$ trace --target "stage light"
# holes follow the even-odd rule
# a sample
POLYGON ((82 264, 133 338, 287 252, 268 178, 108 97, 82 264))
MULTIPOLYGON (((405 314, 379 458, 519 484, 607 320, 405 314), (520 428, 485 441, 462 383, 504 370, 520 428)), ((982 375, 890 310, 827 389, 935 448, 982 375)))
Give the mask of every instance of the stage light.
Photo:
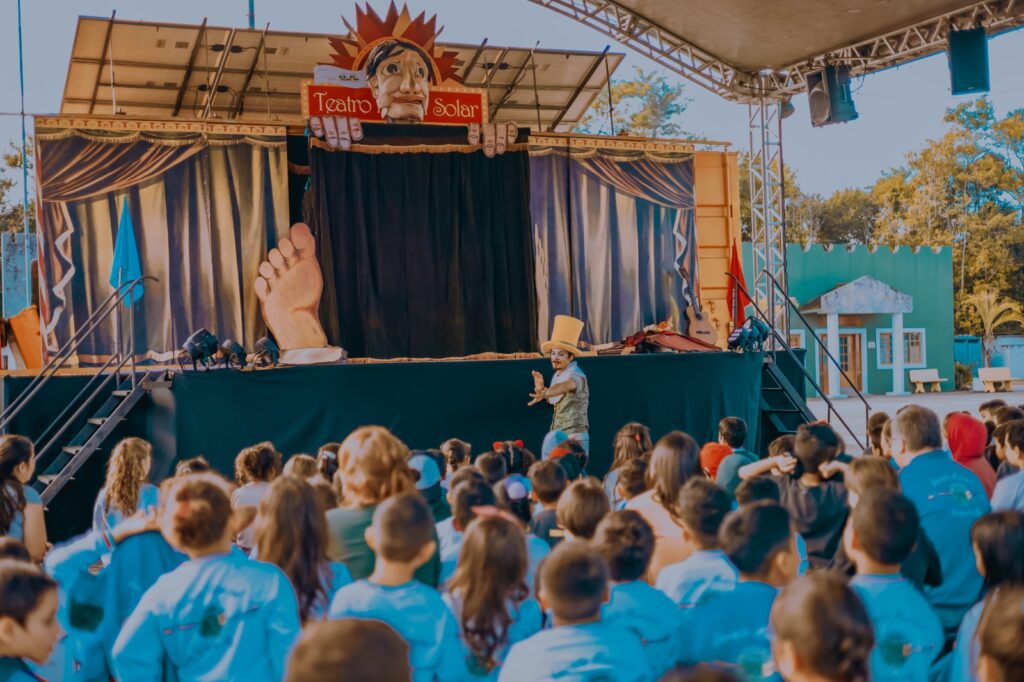
POLYGON ((256 342, 254 349, 254 364, 261 367, 276 366, 279 360, 280 354, 279 348, 275 342, 271 337, 263 337, 256 342))
POLYGON ((238 369, 244 369, 247 364, 247 355, 244 347, 232 340, 228 339, 219 345, 225 368, 234 367, 238 369))
POLYGON ((780 112, 780 118, 785 119, 793 115, 796 111, 795 107, 792 103, 791 98, 785 98, 780 104, 781 109, 780 112))
POLYGON ((191 360, 193 370, 198 370, 200 366, 206 369, 210 367, 219 348, 219 343, 217 339, 209 330, 202 328, 189 336, 182 346, 184 353, 179 358, 179 363, 184 370, 186 361, 191 360))
POLYGON ((741 326, 734 329, 728 338, 727 344, 729 349, 747 352, 762 352, 771 333, 771 329, 762 321, 750 315, 741 326))

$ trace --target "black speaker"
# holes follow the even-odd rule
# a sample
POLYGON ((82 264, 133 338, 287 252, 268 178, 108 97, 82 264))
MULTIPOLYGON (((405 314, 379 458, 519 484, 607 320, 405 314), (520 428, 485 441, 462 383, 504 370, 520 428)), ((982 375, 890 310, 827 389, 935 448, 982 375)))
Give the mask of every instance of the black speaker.
POLYGON ((948 56, 951 84, 952 95, 970 94, 988 92, 990 88, 987 36, 984 27, 968 30, 950 31, 948 38, 948 56))
POLYGON ((835 123, 847 122, 858 119, 851 92, 849 68, 845 66, 828 65, 821 71, 808 73, 806 77, 809 107, 812 125, 817 127, 835 123))

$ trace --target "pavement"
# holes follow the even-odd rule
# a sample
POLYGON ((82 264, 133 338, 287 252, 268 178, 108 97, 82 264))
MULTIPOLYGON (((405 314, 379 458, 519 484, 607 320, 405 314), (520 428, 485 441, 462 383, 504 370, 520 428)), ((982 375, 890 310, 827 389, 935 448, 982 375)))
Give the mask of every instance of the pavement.
MULTIPOLYGON (((1010 392, 994 393, 958 391, 937 393, 913 394, 904 396, 872 395, 866 396, 871 412, 883 411, 893 415, 903 405, 916 404, 926 407, 936 412, 941 419, 947 413, 958 411, 967 411, 977 418, 979 405, 991 399, 1001 398, 1011 405, 1024 405, 1024 388, 1010 392)), ((832 399, 835 410, 850 426, 855 436, 866 443, 866 422, 864 404, 855 396, 852 398, 832 399)), ((808 405, 813 413, 821 419, 828 419, 828 406, 821 397, 808 400, 808 405)), ((845 440, 849 436, 838 419, 832 418, 832 424, 845 440)), ((852 452, 856 449, 852 443, 848 443, 848 449, 852 452)))

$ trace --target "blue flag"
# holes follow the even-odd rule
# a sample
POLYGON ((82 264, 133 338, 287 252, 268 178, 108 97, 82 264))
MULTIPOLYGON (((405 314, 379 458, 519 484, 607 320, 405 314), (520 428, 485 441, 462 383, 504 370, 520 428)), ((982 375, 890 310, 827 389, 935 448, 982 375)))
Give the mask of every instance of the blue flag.
MULTIPOLYGON (((112 266, 109 281, 110 285, 116 289, 120 284, 137 279, 142 276, 139 253, 137 248, 131 214, 126 196, 123 202, 114 249, 112 266)), ((133 294, 136 301, 142 297, 144 292, 143 284, 139 283, 134 288, 133 294)), ((125 302, 130 302, 131 295, 125 297, 125 302)))

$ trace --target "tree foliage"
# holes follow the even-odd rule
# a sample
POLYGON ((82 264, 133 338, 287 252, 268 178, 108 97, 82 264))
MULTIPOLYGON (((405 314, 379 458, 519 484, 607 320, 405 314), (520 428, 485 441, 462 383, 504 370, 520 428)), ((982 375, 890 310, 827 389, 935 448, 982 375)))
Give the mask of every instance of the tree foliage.
MULTIPOLYGON (((24 230, 23 219, 24 214, 23 195, 21 190, 22 170, 21 147, 11 140, 7 151, 0 152, 0 231, 11 232, 20 232, 24 230)), ((30 191, 29 208, 30 230, 35 231, 35 202, 31 185, 32 171, 32 143, 30 139, 29 144, 29 165, 30 191)))
POLYGON ((649 72, 637 67, 633 79, 611 80, 611 108, 607 88, 602 89, 587 112, 577 125, 576 131, 591 134, 605 134, 628 135, 652 138, 670 138, 691 137, 684 130, 680 122, 680 117, 690 102, 684 95, 684 85, 680 82, 670 82, 663 72, 649 72))

